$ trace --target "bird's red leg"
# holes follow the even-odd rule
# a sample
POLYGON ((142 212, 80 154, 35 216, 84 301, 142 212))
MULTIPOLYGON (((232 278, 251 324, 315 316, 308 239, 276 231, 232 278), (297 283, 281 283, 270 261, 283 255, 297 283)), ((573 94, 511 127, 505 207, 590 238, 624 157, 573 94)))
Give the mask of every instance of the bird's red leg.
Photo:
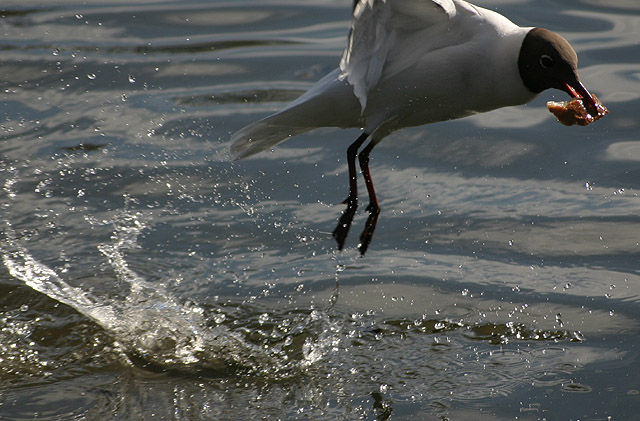
POLYGON ((359 157, 360 167, 362 171, 369 197, 369 204, 366 209, 370 212, 369 216, 366 222, 364 230, 360 237, 360 243, 359 247, 361 255, 364 255, 371 241, 378 219, 380 212, 380 208, 369 169, 369 155, 376 143, 374 139, 360 152, 359 157))
POLYGON ((358 150, 364 142, 370 136, 364 132, 347 148, 347 159, 349 175, 349 192, 348 197, 342 202, 348 206, 343 212, 335 229, 332 234, 338 244, 338 249, 342 250, 349 230, 358 206, 357 189, 357 176, 355 159, 358 154, 358 150))

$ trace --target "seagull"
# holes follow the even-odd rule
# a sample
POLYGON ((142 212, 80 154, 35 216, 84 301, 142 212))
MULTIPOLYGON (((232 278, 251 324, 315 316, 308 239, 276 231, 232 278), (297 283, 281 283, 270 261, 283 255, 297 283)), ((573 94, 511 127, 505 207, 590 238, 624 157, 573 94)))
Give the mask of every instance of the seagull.
POLYGON ((349 192, 344 202, 346 206, 333 233, 338 249, 342 250, 358 206, 357 157, 370 202, 366 209, 369 215, 360 238, 359 251, 364 255, 371 241, 381 211, 369 168, 369 156, 373 148, 389 134, 399 129, 459 118, 504 107, 525 104, 547 89, 556 89, 566 92, 570 97, 581 99, 588 112, 598 114, 598 102, 581 83, 577 69, 578 59, 575 51, 565 38, 549 30, 537 27, 520 27, 499 13, 459 0, 355 0, 347 46, 338 67, 320 80, 306 92, 280 111, 241 129, 232 135, 231 154, 236 161, 264 151, 293 136, 320 127, 359 128, 363 131, 347 149, 349 192))

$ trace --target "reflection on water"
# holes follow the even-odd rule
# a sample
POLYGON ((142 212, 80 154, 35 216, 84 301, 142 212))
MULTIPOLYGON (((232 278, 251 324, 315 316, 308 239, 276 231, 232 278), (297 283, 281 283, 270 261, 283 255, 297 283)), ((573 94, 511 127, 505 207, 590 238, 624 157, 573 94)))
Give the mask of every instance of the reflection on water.
MULTIPOLYGON (((541 25, 565 34, 580 53, 581 76, 612 113, 588 128, 564 128, 544 109, 547 99, 565 99, 561 93, 546 95, 531 104, 467 119, 397 132, 371 155, 383 211, 368 257, 358 258, 355 235, 338 254, 331 235, 346 190, 345 147, 358 132, 323 129, 292 139, 274 150, 236 164, 228 162, 229 133, 283 106, 337 65, 348 27, 350 4, 345 1, 209 3, 187 2, 61 2, 49 7, 30 1, 6 3, 0 13, 2 32, 0 158, 0 419, 120 418, 133 419, 329 418, 540 419, 595 418, 632 419, 638 410, 637 349, 639 287, 637 118, 640 88, 637 35, 640 20, 636 4, 621 0, 605 5, 585 0, 541 5, 525 0, 478 2, 504 13, 522 25, 541 25)), ((363 225, 364 212, 353 223, 363 225)))

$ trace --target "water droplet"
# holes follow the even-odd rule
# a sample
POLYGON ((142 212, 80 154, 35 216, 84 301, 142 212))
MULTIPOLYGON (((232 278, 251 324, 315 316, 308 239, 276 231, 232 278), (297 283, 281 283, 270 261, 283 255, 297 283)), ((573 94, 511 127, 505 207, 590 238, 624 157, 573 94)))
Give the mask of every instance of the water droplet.
POLYGON ((563 326, 563 322, 561 318, 561 313, 558 313, 555 317, 556 323, 558 323, 559 327, 561 327, 563 326))
POLYGON ((134 75, 130 74, 128 76, 128 80, 130 83, 134 83, 136 82, 135 77, 134 75))
POLYGON ((88 79, 93 80, 97 79, 96 78, 96 75, 92 73, 91 73, 87 75, 88 79))
POLYGON ((579 331, 573 331, 571 337, 572 335, 572 339, 576 341, 580 341, 581 342, 586 340, 585 336, 579 331))
POLYGON ((23 312, 27 312, 29 310, 29 306, 27 304, 23 304, 20 308, 20 311, 23 312))

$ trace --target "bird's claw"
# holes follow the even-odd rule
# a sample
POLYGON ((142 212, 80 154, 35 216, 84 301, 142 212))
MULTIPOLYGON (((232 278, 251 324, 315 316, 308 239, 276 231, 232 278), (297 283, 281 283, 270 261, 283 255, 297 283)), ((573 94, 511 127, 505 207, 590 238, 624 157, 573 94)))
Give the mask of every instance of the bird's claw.
MULTIPOLYGON (((347 208, 343 212, 338 223, 332 234, 338 244, 338 250, 343 250, 345 242, 358 206, 357 199, 346 198, 348 199, 344 202, 347 204, 347 208)), ((380 212, 380 206, 376 203, 369 203, 366 209, 369 213, 364 229, 360 237, 360 242, 358 246, 361 255, 364 255, 368 248, 375 230, 380 212)))
POLYGON ((338 249, 341 250, 343 249, 346 238, 349 231, 356 211, 358 206, 357 198, 353 198, 352 199, 350 195, 343 203, 347 204, 347 208, 343 212, 336 227, 333 232, 332 235, 336 240, 338 244, 338 249))
POLYGON ((379 207, 375 207, 375 211, 371 211, 369 216, 365 224, 365 227, 360 237, 359 250, 362 257, 365 254, 371 241, 372 237, 376 227, 380 211, 379 207))

